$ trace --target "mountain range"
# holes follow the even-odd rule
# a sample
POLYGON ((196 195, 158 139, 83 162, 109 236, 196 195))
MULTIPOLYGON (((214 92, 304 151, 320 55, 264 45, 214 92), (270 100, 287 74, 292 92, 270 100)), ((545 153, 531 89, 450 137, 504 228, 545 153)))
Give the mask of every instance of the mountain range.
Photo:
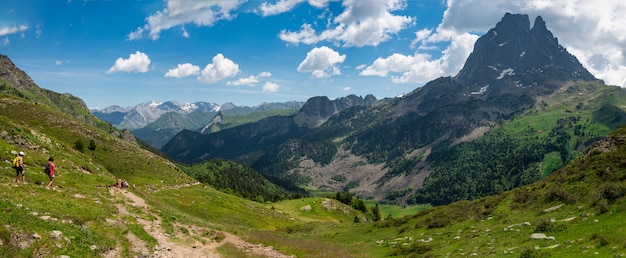
POLYGON ((101 119, 121 129, 125 129, 134 130, 142 128, 156 121, 163 115, 167 113, 188 114, 194 112, 204 112, 216 114, 219 111, 229 111, 228 115, 242 115, 251 113, 256 111, 289 108, 299 108, 303 103, 294 101, 283 103, 264 103, 256 107, 237 106, 231 103, 225 103, 221 105, 215 103, 203 102, 198 102, 181 104, 176 101, 169 101, 163 102, 149 101, 130 107, 121 107, 117 105, 113 105, 102 109, 91 109, 90 112, 101 119))
POLYGON ((547 28, 543 17, 537 17, 532 27, 528 15, 507 13, 497 25, 478 39, 463 68, 455 76, 438 78, 402 97, 372 101, 364 101, 365 105, 353 105, 332 114, 325 109, 336 105, 321 97, 310 98, 297 113, 287 117, 271 117, 252 123, 209 134, 183 130, 160 149, 171 159, 189 164, 217 158, 228 158, 247 164, 269 177, 286 179, 316 189, 350 192, 363 198, 404 203, 426 203, 443 204, 462 199, 471 199, 511 189, 535 181, 561 166, 592 143, 618 126, 624 113, 624 89, 607 86, 591 74, 563 47, 547 28), (471 154, 470 144, 479 145, 476 149, 484 148, 490 141, 499 143, 482 154, 471 154), (502 151, 509 154, 485 165, 484 155, 501 155, 502 151), (521 122, 527 131, 511 128, 511 123, 521 122), (563 127, 579 127, 574 135, 563 127), (525 154, 524 149, 537 148, 537 153, 525 154), (330 114, 327 118, 319 119, 313 114, 330 114), (525 139, 520 141, 503 141, 503 139, 525 139))
POLYGON ((115 105, 100 109, 89 110, 92 114, 118 128, 131 130, 135 135, 153 147, 160 148, 168 142, 174 135, 183 130, 204 131, 213 124, 213 130, 218 130, 222 127, 235 126, 241 120, 248 122, 254 121, 267 116, 293 112, 302 106, 303 102, 293 101, 281 103, 264 103, 255 107, 237 106, 229 102, 221 105, 207 102, 198 102, 181 104, 175 101, 158 102, 154 101, 148 102, 125 108, 115 105), (228 117, 237 123, 228 123, 223 119, 217 126, 213 120, 217 117, 228 117), (232 118, 247 116, 247 118, 232 118))

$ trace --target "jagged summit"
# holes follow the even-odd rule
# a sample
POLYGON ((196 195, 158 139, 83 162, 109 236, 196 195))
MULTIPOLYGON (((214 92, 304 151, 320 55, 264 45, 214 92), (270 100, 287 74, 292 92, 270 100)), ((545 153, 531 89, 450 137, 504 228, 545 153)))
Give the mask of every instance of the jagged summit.
POLYGON ((545 22, 541 16, 537 16, 531 29, 528 15, 506 13, 500 22, 477 40, 473 50, 462 69, 455 77, 456 81, 472 90, 496 84, 519 87, 531 87, 539 84, 557 81, 590 80, 597 79, 583 67, 577 59, 558 43, 558 39, 547 29, 545 22))
POLYGON ((335 100, 330 100, 325 96, 319 96, 310 98, 302 107, 298 112, 294 118, 297 125, 301 127, 314 128, 324 123, 332 115, 353 106, 371 106, 376 102, 376 98, 369 93, 365 98, 352 94, 345 97, 338 98, 335 100))

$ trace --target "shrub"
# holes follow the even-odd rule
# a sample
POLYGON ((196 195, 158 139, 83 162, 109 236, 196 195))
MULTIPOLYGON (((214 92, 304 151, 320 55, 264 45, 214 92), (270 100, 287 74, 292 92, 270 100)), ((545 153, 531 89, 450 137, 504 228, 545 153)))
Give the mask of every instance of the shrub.
POLYGON ((444 227, 448 225, 452 222, 449 216, 446 216, 442 214, 437 215, 439 216, 434 216, 427 220, 426 225, 427 223, 428 228, 440 228, 444 227))
POLYGON ((529 203, 536 201, 538 199, 539 195, 534 191, 520 188, 516 192, 515 190, 512 199, 513 202, 522 204, 529 203))
POLYGON ((608 240, 602 235, 598 233, 593 233, 589 239, 597 243, 599 248, 600 247, 605 246, 609 244, 608 240))
POLYGON ((594 203, 595 204, 591 207, 595 207, 598 211, 598 212, 602 214, 602 213, 606 213, 610 211, 610 209, 608 201, 605 199, 601 199, 594 203))
POLYGON ((92 138, 92 140, 90 140, 88 147, 89 150, 94 151, 95 151, 97 147, 95 142, 92 138))
POLYGON ((430 246, 415 242, 408 245, 401 245, 394 249, 394 250, 391 255, 392 256, 416 257, 429 257, 424 255, 433 249, 430 246))
POLYGON ((564 224, 555 222, 551 222, 550 220, 546 219, 540 219, 537 223, 537 225, 535 229, 536 232, 555 232, 564 230, 566 227, 564 224))
POLYGON ((576 203, 576 199, 577 199, 575 195, 562 189, 558 187, 554 187, 548 191, 546 198, 546 202, 563 202, 567 204, 572 204, 576 203))
POLYGON ((550 253, 532 248, 524 248, 521 252, 519 257, 522 258, 540 258, 551 257, 550 253))
POLYGON ((83 151, 84 149, 84 144, 81 139, 79 139, 74 142, 74 148, 79 151, 83 151))
POLYGON ((602 193, 602 196, 607 199, 612 200, 620 198, 624 196, 626 192, 626 188, 621 184, 617 183, 607 183, 602 185, 599 189, 602 193))
POLYGON ((344 182, 346 181, 346 177, 343 175, 335 175, 330 178, 337 182, 344 182))

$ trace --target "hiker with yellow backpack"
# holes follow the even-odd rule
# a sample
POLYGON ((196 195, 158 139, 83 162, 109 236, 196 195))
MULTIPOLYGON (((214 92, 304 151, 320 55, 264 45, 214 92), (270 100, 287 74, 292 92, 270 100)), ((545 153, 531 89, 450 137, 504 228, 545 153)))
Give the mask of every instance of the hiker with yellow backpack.
POLYGON ((13 167, 15 168, 16 172, 15 184, 16 183, 18 183, 18 180, 21 174, 22 183, 25 183, 25 173, 24 169, 23 158, 25 155, 26 154, 22 151, 20 151, 13 161, 13 167))

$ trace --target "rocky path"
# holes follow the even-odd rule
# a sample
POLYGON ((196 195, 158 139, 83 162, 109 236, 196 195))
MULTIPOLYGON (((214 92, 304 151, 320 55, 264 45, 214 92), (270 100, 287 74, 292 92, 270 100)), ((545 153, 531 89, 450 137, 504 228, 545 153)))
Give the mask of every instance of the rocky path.
MULTIPOLYGON (((217 251, 217 247, 228 243, 254 256, 264 257, 281 258, 291 257, 268 246, 250 243, 234 235, 224 232, 218 232, 208 228, 204 228, 193 225, 175 224, 179 228, 186 228, 189 233, 185 235, 181 233, 171 236, 165 233, 161 226, 161 218, 156 214, 150 211, 149 205, 140 197, 129 191, 115 189, 111 189, 112 194, 120 193, 128 200, 128 204, 143 211, 156 219, 151 221, 137 217, 135 217, 143 228, 149 234, 158 242, 158 246, 148 248, 145 243, 131 233, 128 233, 127 237, 132 244, 131 251, 138 256, 157 258, 169 258, 182 257, 187 258, 204 257, 208 258, 215 257, 222 257, 217 251), (219 241, 214 240, 216 235, 220 235, 219 241)), ((117 204, 118 211, 121 216, 130 215, 132 216, 124 204, 117 204)), ((107 256, 115 257, 116 253, 113 249, 107 256)))

